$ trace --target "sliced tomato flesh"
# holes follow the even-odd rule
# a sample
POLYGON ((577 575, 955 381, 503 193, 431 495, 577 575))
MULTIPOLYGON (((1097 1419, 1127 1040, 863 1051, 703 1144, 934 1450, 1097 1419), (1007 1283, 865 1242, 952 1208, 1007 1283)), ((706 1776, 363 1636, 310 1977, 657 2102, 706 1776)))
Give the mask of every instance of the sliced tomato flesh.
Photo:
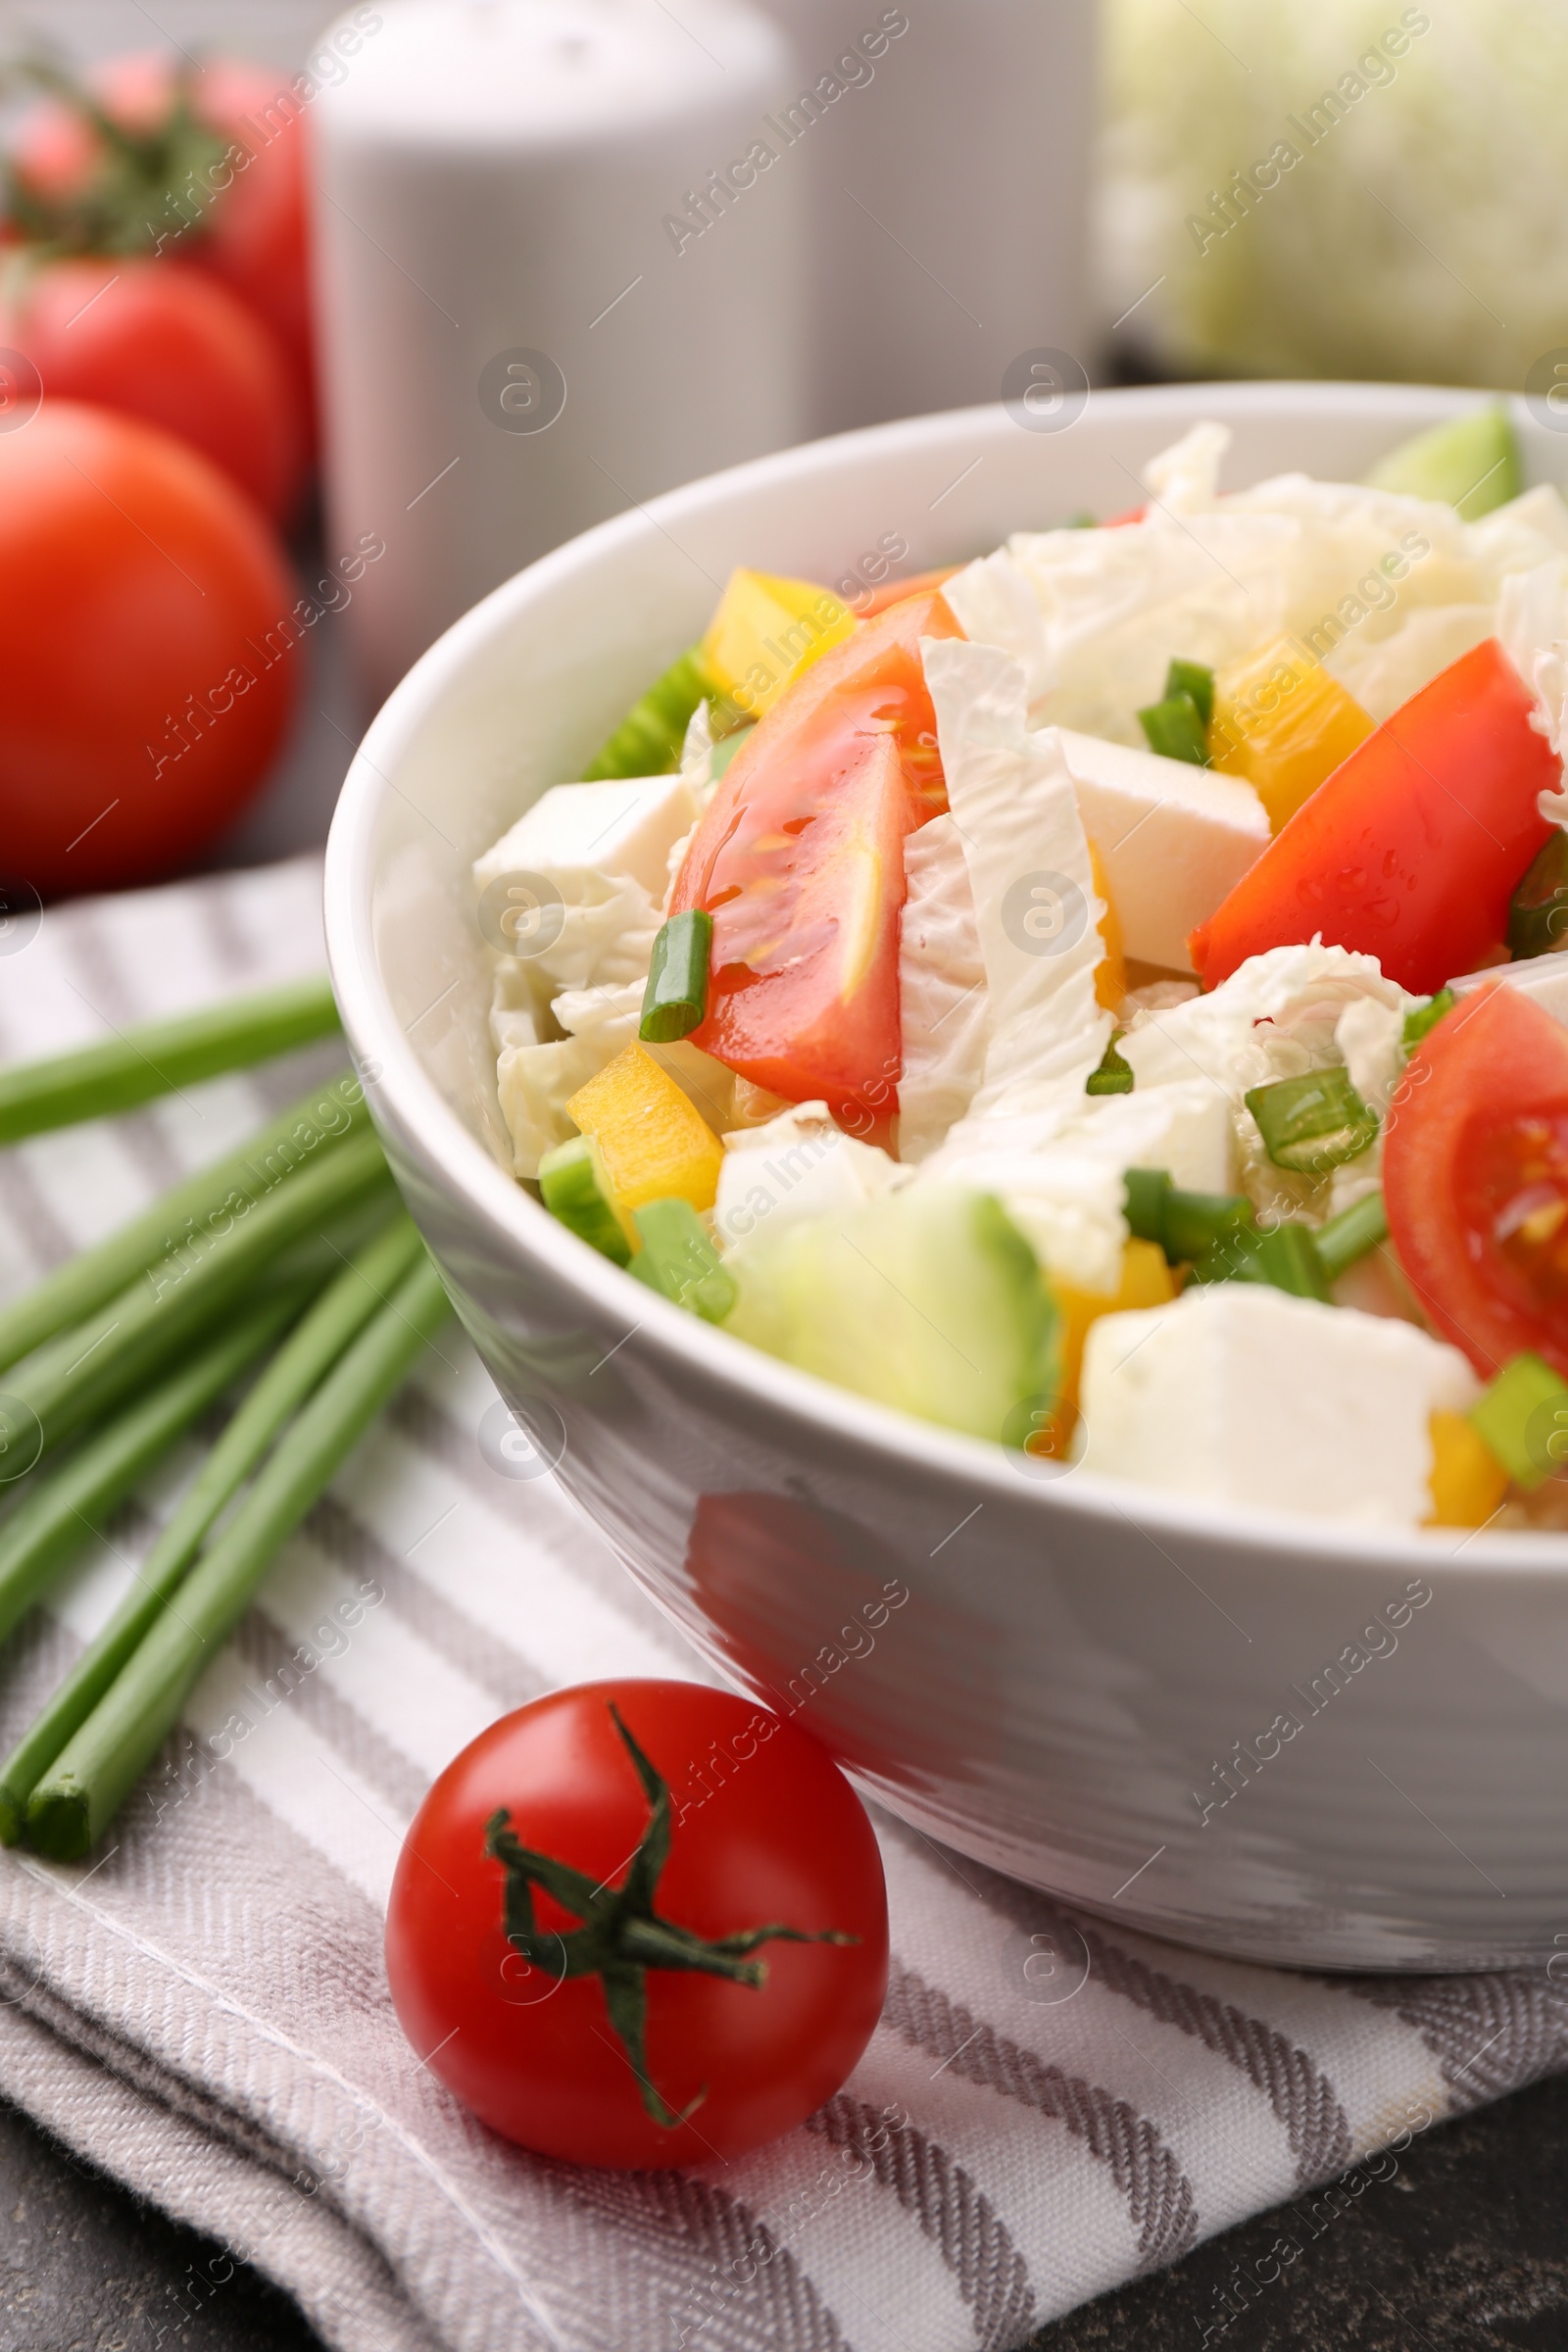
POLYGON ((1411 1058, 1388 1119, 1384 1166, 1385 1194, 1392 1235, 1399 1259, 1431 1322, 1489 1379, 1522 1349, 1533 1349, 1568 1378, 1568 1031, 1520 990, 1495 982, 1462 1003, 1436 1027, 1411 1058))
POLYGON ((828 653, 786 693, 734 758, 690 846, 671 899, 671 913, 702 906, 713 917, 709 1009, 691 1040, 740 1074, 790 1101, 824 1100, 839 1122, 863 1135, 884 1139, 896 1109, 902 1052, 898 982, 899 919, 905 897, 903 840, 947 805, 934 715, 920 658, 920 640, 962 634, 940 593, 901 600, 828 653))
POLYGON ((1203 987, 1214 988, 1253 955, 1314 938, 1378 956, 1385 974, 1414 993, 1433 993, 1453 976, 1483 967, 1505 941, 1511 894, 1552 830, 1537 804, 1561 781, 1561 764, 1534 723, 1535 700, 1495 638, 1462 656, 1365 739, 1312 794, 1189 943, 1203 987))

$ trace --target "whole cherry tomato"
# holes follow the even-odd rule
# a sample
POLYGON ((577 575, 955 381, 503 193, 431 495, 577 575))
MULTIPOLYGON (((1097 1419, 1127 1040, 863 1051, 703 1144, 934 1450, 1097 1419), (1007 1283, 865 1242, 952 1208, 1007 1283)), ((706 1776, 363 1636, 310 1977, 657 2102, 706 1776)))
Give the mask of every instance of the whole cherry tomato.
POLYGON ((534 1702, 491 1726, 439 1777, 410 1830, 394 1880, 386 1932, 387 1974, 400 2022, 420 2058, 485 2122, 513 2140, 566 2161, 620 2167, 666 2167, 736 2155, 792 2130, 839 2088, 860 2056, 879 2017, 887 1976, 887 1914, 880 1856, 865 1811, 823 1748, 788 1722, 730 1692, 669 1680, 580 1685, 534 1702))
POLYGON ((257 509, 197 453, 163 432, 101 409, 51 399, 0 436, 0 870, 49 896, 153 879, 186 864, 234 819, 264 777, 288 722, 296 690, 296 585, 257 509))
POLYGON ((1435 1026, 1411 1057, 1391 1107, 1386 1131, 1384 1184, 1391 1234, 1403 1269, 1431 1324, 1464 1352, 1485 1380, 1523 1350, 1532 1350, 1568 1376, 1568 1031, 1520 990, 1498 981, 1465 998, 1435 1026))
POLYGON ((304 464, 306 427, 294 379, 271 332, 239 299, 211 277, 146 261, 88 257, 25 266, 13 276, 11 298, 0 305, 0 347, 22 355, 38 376, 44 395, 91 402, 160 426, 202 452, 275 519, 285 520, 297 501, 304 464))
POLYGON ((282 344, 307 419, 314 416, 309 239, 301 122, 312 83, 233 57, 212 57, 194 68, 166 52, 137 52, 107 60, 90 75, 90 99, 144 144, 139 155, 111 160, 89 114, 66 93, 40 104, 21 124, 11 159, 20 193, 39 210, 23 227, 47 240, 64 227, 72 244, 97 234, 99 249, 175 262, 216 277, 265 320, 282 344))

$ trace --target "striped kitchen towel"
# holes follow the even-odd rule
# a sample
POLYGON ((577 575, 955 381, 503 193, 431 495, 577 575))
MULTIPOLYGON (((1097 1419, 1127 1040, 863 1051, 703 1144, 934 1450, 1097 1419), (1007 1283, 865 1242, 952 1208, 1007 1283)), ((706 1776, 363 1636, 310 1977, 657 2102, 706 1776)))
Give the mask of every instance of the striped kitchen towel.
MULTIPOLYGON (((951 2352, 1020 2344, 1043 2323, 1261 2208, 1291 2200, 1281 2238, 1304 2243, 1428 2125, 1568 2063, 1568 1993, 1544 1975, 1327 1982, 1200 1958, 1075 1914, 881 1819, 896 1952, 885 2017, 852 2082, 791 2138, 742 2160, 677 2176, 597 2174, 537 2161, 472 2123, 402 2038, 381 1974, 381 1917, 401 1835, 432 1777, 490 1719, 557 1684, 608 1674, 702 1672, 548 1477, 520 1480, 495 1433, 504 1408, 456 1329, 444 1335, 279 1562, 100 1860, 73 1868, 0 1857, 0 2060, 6 2091, 74 2148, 222 2243, 211 2283, 248 2260, 293 2292, 326 2341, 349 2352, 951 2352)), ((20 1057, 321 963, 318 865, 309 861, 56 909, 0 933, 0 1058, 20 1057)), ((328 1049, 0 1154, 0 1287, 16 1290, 242 1134, 341 1057, 328 1049)), ((112 1523, 13 1640, 0 1666, 0 1737, 8 1742, 130 1582, 135 1560, 192 1466, 189 1451, 112 1523)))

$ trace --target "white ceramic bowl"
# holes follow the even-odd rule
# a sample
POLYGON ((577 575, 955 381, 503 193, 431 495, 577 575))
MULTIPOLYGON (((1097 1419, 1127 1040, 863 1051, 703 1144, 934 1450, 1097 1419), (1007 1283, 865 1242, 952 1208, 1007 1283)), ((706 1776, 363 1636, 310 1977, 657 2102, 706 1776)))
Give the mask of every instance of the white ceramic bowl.
MULTIPOLYGON (((327 855, 326 906, 331 969, 392 1165, 468 1328, 513 1409, 629 1569, 713 1663, 822 1737, 867 1789, 934 1838, 1090 1907, 1216 1951, 1303 1965, 1459 1968, 1537 1961, 1568 1943, 1568 1546, 1561 1539, 1370 1535, 1210 1508, 1078 1473, 1029 1476, 1015 1458, 799 1375, 653 1297, 559 1226, 512 1178, 495 1093, 469 863, 548 784, 570 777, 639 691, 700 629, 734 564, 838 581, 889 533, 908 543, 908 568, 990 549, 1011 529, 1133 504, 1138 466, 1199 417, 1218 415, 1234 427, 1229 486, 1291 467, 1353 479, 1400 436, 1452 411, 1463 395, 1396 387, 1261 385, 1098 392, 1066 430, 1023 430, 1001 407, 906 421, 801 449, 693 485, 589 532, 513 578, 451 629, 411 671, 376 718, 347 778, 327 855)), ((1568 446, 1519 413, 1533 478, 1568 472, 1568 446)))

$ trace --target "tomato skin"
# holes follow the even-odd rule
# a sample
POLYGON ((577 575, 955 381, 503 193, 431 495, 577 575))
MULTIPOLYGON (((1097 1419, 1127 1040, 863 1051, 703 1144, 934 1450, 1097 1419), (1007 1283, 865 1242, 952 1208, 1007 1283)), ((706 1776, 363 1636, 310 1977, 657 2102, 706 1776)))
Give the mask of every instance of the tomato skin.
MULTIPOLYGON (((387 1975, 399 2019, 414 2048, 471 2110, 500 2133, 543 2154, 585 2164, 662 2168, 736 2155, 792 2130, 838 2089, 860 2056, 879 2017, 887 1978, 887 1906, 879 1853, 865 1811, 822 1747, 788 1722, 732 1693, 675 1681, 634 1681, 581 1685, 535 1701, 488 1728, 438 1779, 410 1829, 394 1879, 386 1931, 387 1975), (855 1945, 764 1945, 767 1979, 760 1990, 696 1972, 648 1972, 648 2073, 675 2110, 708 2085, 689 2123, 665 2131, 648 2117, 596 1979, 567 1980, 526 1999, 539 1980, 502 1935, 504 1869, 484 1852, 486 1822, 502 1806, 524 1844, 617 1884, 648 1820, 648 1804, 608 1709, 611 1700, 671 1789, 674 1835, 655 1900, 659 1914, 710 1938, 773 1921, 857 1935, 855 1945)), ((577 1923, 545 1897, 536 1898, 539 1927, 566 1933, 577 1923)))
POLYGON ((852 608, 861 621, 869 620, 895 605, 914 596, 938 591, 964 566, 947 565, 932 568, 898 579, 891 579, 869 593, 863 602, 853 601, 852 608))
POLYGON ((274 541, 255 507, 192 450, 146 425, 75 403, 47 400, 24 426, 0 436, 0 822, 5 869, 49 896, 153 880, 187 863, 232 822, 265 776, 293 710, 298 662, 280 633, 298 593, 274 541))
POLYGON ((1539 795, 1560 785, 1561 764, 1531 721, 1535 700, 1495 638, 1462 656, 1365 739, 1299 808, 1188 945, 1204 988, 1213 989, 1251 956, 1313 937, 1377 956, 1386 975, 1413 993, 1433 994, 1449 978, 1481 967, 1505 939, 1510 897, 1552 829, 1538 809, 1539 795))
POLYGON ((232 294, 203 274, 131 260, 91 258, 48 264, 26 278, 20 300, 0 309, 0 346, 20 351, 37 370, 45 396, 91 402, 160 427, 199 450, 276 520, 285 519, 297 501, 303 469, 305 426, 294 382, 270 330, 232 294))
POLYGON ((1392 1237, 1401 1265, 1431 1324, 1464 1352, 1485 1380, 1522 1350, 1533 1349, 1568 1377, 1568 1280, 1544 1258, 1536 1268, 1521 1262, 1517 1244, 1497 1238, 1511 1196, 1522 1197, 1535 1162, 1550 1163, 1543 1193, 1568 1202, 1568 1031, 1526 995, 1504 983, 1493 983, 1465 999, 1433 1029, 1410 1058, 1385 1126, 1384 1190, 1392 1237), (1531 1154, 1525 1129, 1538 1125, 1547 1138, 1544 1150, 1531 1154))
POLYGON ((941 593, 930 592, 896 603, 815 662, 782 697, 736 755, 696 832, 670 899, 671 913, 702 906, 714 915, 709 1012, 691 1041, 755 1082, 792 1101, 824 1100, 840 1124, 864 1137, 883 1138, 890 1128, 902 1059, 898 976, 899 916, 905 898, 903 836, 946 808, 933 709, 921 662, 920 639, 963 634, 941 593))
MULTIPOLYGON (((159 259, 218 279, 258 314, 281 342, 306 422, 314 427, 314 375, 308 222, 301 98, 281 74, 244 60, 221 56, 204 59, 192 75, 196 113, 213 130, 228 138, 238 154, 215 168, 215 181, 199 214, 172 206, 151 225, 155 236, 164 235, 159 259)), ((80 116, 53 99, 32 110, 19 127, 12 161, 28 185, 46 193, 69 193, 86 180, 99 158, 96 135, 80 116)), ((92 88, 109 113, 130 129, 151 129, 168 116, 182 59, 159 51, 129 53, 107 60, 90 74, 92 88)))

